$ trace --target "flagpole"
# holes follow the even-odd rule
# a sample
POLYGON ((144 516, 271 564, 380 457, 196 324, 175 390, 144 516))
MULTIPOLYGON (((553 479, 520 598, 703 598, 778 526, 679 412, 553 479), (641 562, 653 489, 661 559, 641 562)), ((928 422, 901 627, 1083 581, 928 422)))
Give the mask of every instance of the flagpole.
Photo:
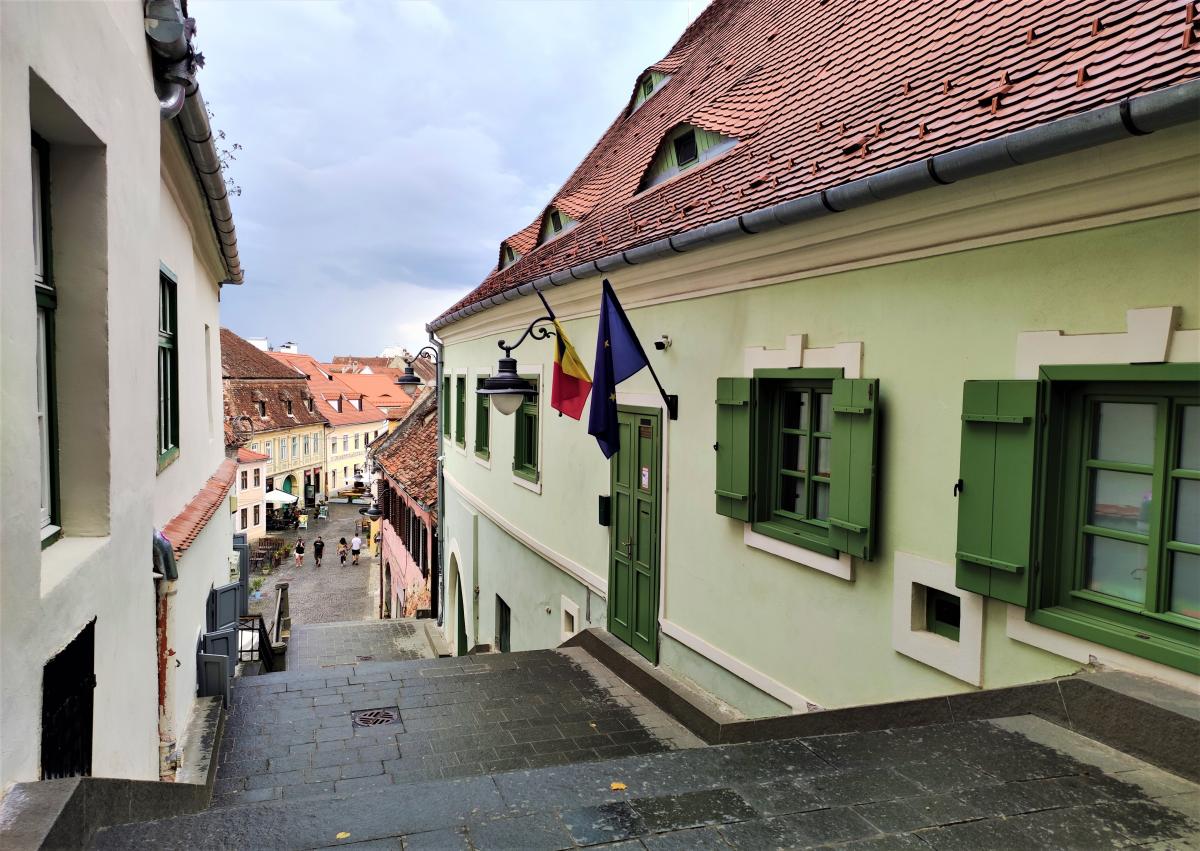
MULTIPOLYGON (((635 332, 631 335, 638 348, 643 360, 647 366, 665 404, 669 414, 669 419, 678 420, 678 396, 673 394, 667 394, 655 371, 653 366, 642 345, 639 336, 635 332)), ((611 289, 611 282, 605 277, 603 284, 611 289)))

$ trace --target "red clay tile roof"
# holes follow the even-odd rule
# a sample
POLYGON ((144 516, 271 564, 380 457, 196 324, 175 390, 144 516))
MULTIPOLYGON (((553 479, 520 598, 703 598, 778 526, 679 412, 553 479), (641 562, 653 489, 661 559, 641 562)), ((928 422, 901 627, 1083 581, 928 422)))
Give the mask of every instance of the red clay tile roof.
POLYGON ((244 447, 240 447, 237 452, 237 460, 238 464, 261 462, 270 460, 270 456, 250 450, 244 447))
POLYGON ((221 353, 223 376, 227 378, 290 378, 295 376, 294 371, 257 348, 230 330, 222 327, 221 332, 221 353))
POLYGON ((437 419, 437 393, 428 393, 421 398, 404 421, 392 433, 387 436, 373 454, 386 475, 421 505, 432 508, 437 499, 437 456, 438 442, 437 419))
POLYGON ((670 80, 634 113, 622 112, 550 202, 580 221, 571 231, 535 249, 542 214, 505 241, 524 256, 508 268, 491 272, 478 288, 441 315, 552 273, 743 213, 799 197, 942 153, 1200 77, 1200 49, 1190 4, 1160 0, 1115 0, 1097 5, 1064 0, 1018 0, 1008 3, 967 0, 879 5, 821 0, 713 0, 665 58, 651 68, 671 74, 670 80), (665 134, 684 122, 739 139, 732 149, 638 194, 638 186, 665 134))
POLYGON ((224 404, 226 420, 238 418, 233 430, 240 435, 243 443, 249 434, 267 432, 327 422, 314 401, 314 411, 308 411, 307 400, 312 397, 305 380, 299 374, 289 378, 276 380, 264 379, 224 379, 224 404), (265 417, 260 417, 258 405, 261 400, 265 406, 265 417), (292 416, 288 415, 286 404, 292 402, 292 416))
POLYGON ((226 458, 219 466, 207 483, 177 515, 164 526, 162 533, 172 545, 176 559, 183 555, 216 512, 223 504, 230 488, 234 481, 238 463, 233 458, 226 458))
POLYGON ((345 374, 337 377, 353 392, 363 394, 370 403, 378 408, 388 408, 390 414, 394 408, 402 412, 406 411, 412 406, 412 398, 404 388, 395 384, 394 377, 372 374, 345 374))
POLYGON ((335 365, 355 367, 353 366, 388 367, 391 359, 387 357, 377 356, 334 356, 331 362, 335 365))
POLYGON ((387 416, 360 394, 351 390, 346 389, 341 391, 317 393, 319 412, 325 416, 331 426, 383 422, 387 416), (339 403, 341 411, 334 407, 334 403, 339 403), (361 407, 356 409, 355 402, 361 407))

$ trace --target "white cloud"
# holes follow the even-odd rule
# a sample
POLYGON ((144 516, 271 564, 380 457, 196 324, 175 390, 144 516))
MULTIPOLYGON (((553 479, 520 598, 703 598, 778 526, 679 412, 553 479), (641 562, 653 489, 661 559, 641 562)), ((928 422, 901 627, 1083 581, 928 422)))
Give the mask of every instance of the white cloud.
POLYGON ((688 2, 528 2, 456 0, 445 2, 224 2, 191 0, 189 12, 199 21, 198 46, 209 58, 199 83, 229 141, 244 145, 231 172, 244 191, 233 203, 247 283, 223 298, 223 321, 241 333, 299 340, 314 355, 377 351, 390 343, 416 344, 425 337, 423 325, 479 283, 496 262, 499 241, 530 223, 623 105, 639 72, 662 56, 686 26, 688 2))

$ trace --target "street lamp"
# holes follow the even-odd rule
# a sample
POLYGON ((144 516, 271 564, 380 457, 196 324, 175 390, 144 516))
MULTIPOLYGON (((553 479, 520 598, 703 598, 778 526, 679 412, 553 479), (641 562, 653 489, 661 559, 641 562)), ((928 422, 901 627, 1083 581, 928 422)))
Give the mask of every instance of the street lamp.
POLYGON ((379 519, 382 515, 382 511, 377 506, 377 504, 374 500, 369 507, 365 509, 360 509, 359 513, 366 517, 369 520, 374 521, 379 519))
POLYGON ((406 387, 410 387, 423 385, 424 381, 420 377, 416 376, 412 367, 412 363, 419 357, 423 357, 432 362, 436 363, 436 350, 431 346, 426 346, 409 359, 407 359, 403 374, 395 379, 395 384, 406 387))
POLYGON ((539 327, 539 323, 553 323, 555 316, 539 290, 538 294, 546 308, 548 315, 539 317, 532 321, 515 344, 507 345, 505 340, 499 340, 498 345, 506 354, 498 360, 496 372, 482 382, 476 392, 480 395, 489 397, 494 408, 502 415, 511 415, 517 411, 526 400, 537 397, 537 389, 528 381, 517 374, 516 361, 511 355, 511 351, 518 347, 528 337, 540 340, 555 336, 555 332, 546 326, 539 327))

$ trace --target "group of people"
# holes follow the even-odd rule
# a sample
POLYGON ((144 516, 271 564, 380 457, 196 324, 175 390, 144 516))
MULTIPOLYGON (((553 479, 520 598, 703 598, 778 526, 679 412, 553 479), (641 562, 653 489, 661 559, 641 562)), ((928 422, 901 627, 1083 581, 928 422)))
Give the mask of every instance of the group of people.
MULTIPOLYGON (((356 533, 349 542, 343 537, 338 540, 337 549, 340 565, 345 567, 347 556, 352 557, 352 565, 358 565, 362 546, 362 540, 356 533)), ((322 537, 318 535, 312 544, 315 566, 321 566, 325 544, 322 537)), ((296 542, 294 552, 295 564, 298 568, 302 565, 306 547, 304 539, 300 537, 296 542)))

